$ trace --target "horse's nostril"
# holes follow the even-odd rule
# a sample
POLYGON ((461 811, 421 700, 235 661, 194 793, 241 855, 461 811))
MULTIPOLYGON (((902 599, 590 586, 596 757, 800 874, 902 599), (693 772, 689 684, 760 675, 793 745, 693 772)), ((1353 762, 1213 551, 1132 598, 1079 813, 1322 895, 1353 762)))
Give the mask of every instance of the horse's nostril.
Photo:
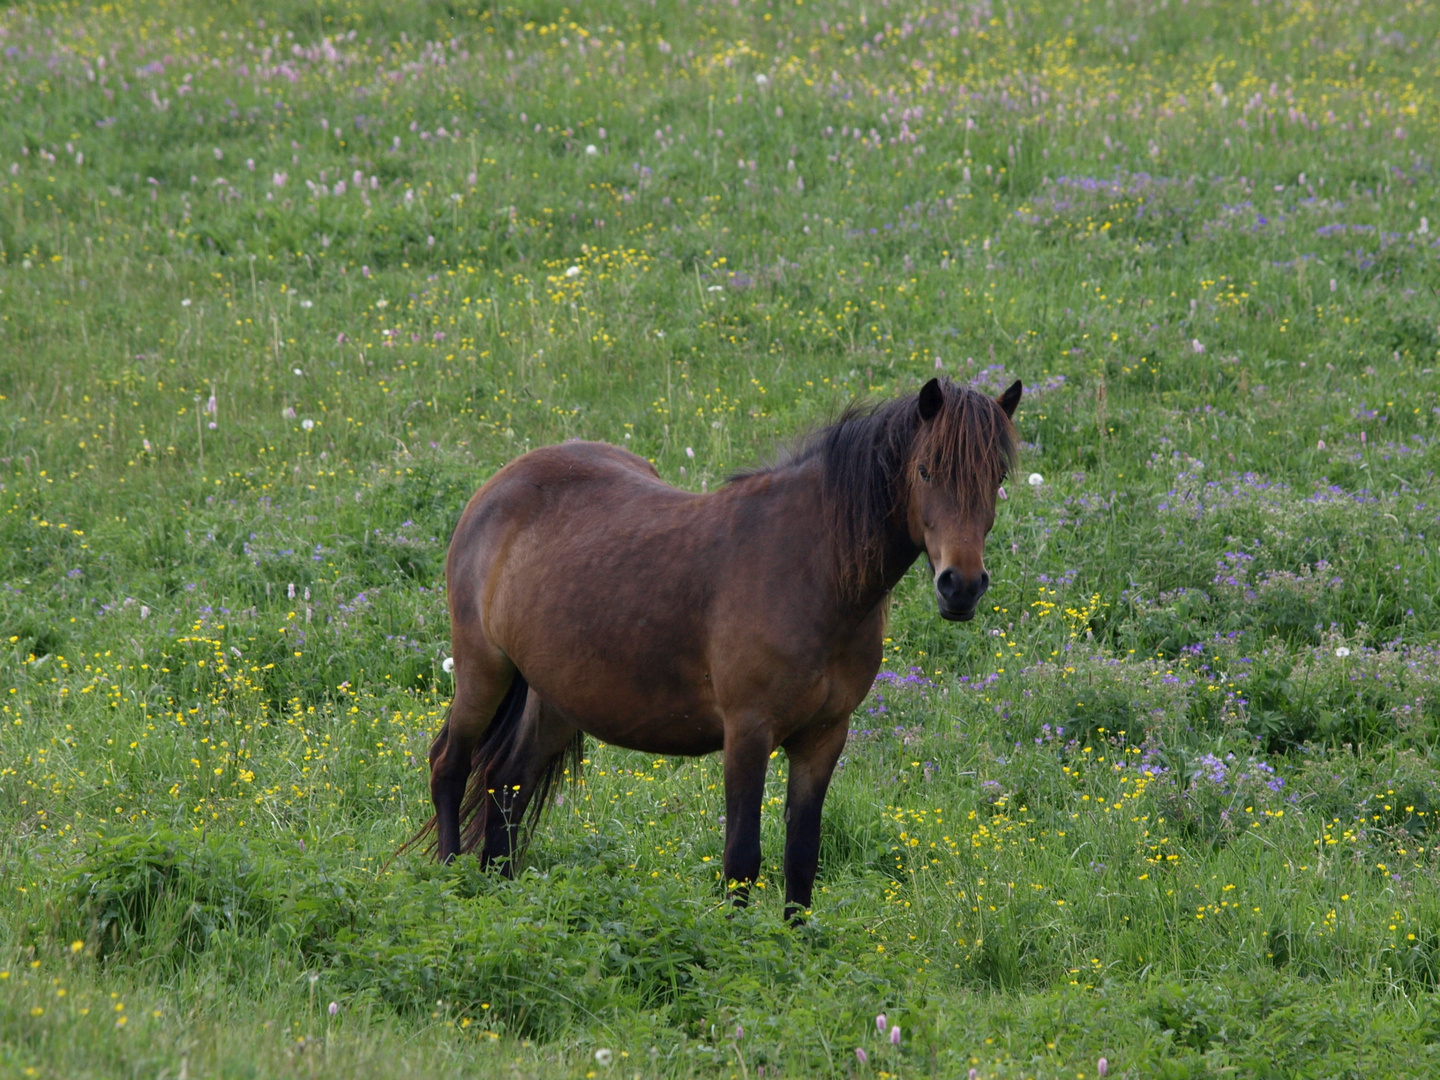
POLYGON ((937 578, 935 585, 940 595, 948 599, 952 596, 958 586, 959 580, 958 576, 953 569, 946 568, 937 578))
POLYGON ((988 590, 990 583, 990 577, 987 571, 982 571, 979 580, 979 594, 982 594, 988 590))

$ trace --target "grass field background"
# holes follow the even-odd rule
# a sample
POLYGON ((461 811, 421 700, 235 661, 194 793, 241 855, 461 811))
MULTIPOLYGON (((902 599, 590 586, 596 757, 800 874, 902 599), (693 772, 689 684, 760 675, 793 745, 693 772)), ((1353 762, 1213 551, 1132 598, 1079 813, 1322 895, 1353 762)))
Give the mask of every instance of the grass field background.
POLYGON ((1095 1077, 1279 1076, 1428 1076, 1440 1069, 1440 715, 1437 234, 1437 12, 1398 2, 705 3, 33 3, 0 10, 0 1073, 52 1077, 448 1076, 553 1077, 1095 1077), (816 913, 802 930, 783 927, 777 885, 784 756, 774 760, 765 810, 766 881, 747 912, 722 903, 720 761, 653 759, 591 743, 584 780, 552 807, 515 882, 392 853, 430 813, 424 754, 450 694, 442 564, 449 531, 472 490, 524 449, 578 436, 630 446, 681 487, 712 488, 853 398, 910 392, 938 370, 994 391, 1021 377, 1023 458, 990 538, 991 606, 969 625, 942 624, 918 570, 896 591, 883 674, 861 711, 828 802, 816 913))

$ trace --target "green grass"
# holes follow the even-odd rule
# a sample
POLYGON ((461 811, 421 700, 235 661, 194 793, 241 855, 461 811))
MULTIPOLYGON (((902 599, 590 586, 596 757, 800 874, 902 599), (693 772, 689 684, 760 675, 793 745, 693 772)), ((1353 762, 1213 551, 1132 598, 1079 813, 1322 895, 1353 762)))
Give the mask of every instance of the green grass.
POLYGON ((576 1077, 1094 1077, 1104 1056, 1112 1076, 1430 1076, 1440 1067, 1440 602, 1435 163, 1439 19, 1426 5, 1154 3, 682 3, 502 6, 319 1, 307 4, 24 5, 0 17, 0 1072, 55 1077, 438 1075, 576 1077), (993 608, 965 627, 942 623, 918 572, 897 589, 882 681, 860 712, 828 802, 815 918, 787 930, 777 892, 783 757, 774 761, 764 814, 765 878, 749 911, 722 903, 720 762, 653 759, 591 744, 585 781, 551 809, 515 882, 393 853, 429 814, 425 752, 448 699, 442 553, 461 506, 495 468, 528 448, 576 436, 614 441, 650 457, 671 483, 713 487, 851 399, 910 392, 937 370, 996 389, 1022 377, 1024 458, 989 542, 993 608))

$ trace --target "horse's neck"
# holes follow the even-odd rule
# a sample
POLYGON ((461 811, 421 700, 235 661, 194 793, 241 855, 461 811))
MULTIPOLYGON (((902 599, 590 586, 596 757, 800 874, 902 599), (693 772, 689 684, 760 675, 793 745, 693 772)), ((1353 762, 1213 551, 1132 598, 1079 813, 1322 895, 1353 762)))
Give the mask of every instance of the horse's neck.
POLYGON ((883 600, 893 590, 922 554, 921 549, 915 546, 902 522, 902 527, 895 530, 887 538, 884 551, 876 566, 871 569, 859 599, 859 607, 868 611, 883 600))
POLYGON ((868 617, 877 605, 882 604, 923 553, 923 549, 916 546, 910 536, 908 525, 903 515, 897 514, 896 520, 886 535, 882 549, 871 565, 866 567, 857 590, 848 601, 841 602, 847 613, 862 620, 868 617))

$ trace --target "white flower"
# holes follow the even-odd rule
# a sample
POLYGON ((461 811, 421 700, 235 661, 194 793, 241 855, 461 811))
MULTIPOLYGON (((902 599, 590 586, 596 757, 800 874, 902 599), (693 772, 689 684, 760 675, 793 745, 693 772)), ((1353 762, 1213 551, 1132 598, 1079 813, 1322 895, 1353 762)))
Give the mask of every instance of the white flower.
POLYGON ((313 307, 313 300, 305 299, 300 301, 300 306, 304 309, 308 309, 313 307))
POLYGON ((1031 473, 1028 477, 1028 484, 1033 487, 1038 487, 1044 484, 1044 479, 1042 475, 1038 473, 1031 473))
POLYGON ((1344 659, 1350 655, 1350 649, 1345 646, 1339 646, 1334 650, 1336 657, 1344 659))
POLYGON ((762 89, 768 85, 770 80, 766 74, 762 73, 758 73, 755 77, 756 85, 762 89))
POLYGON ((571 265, 565 272, 565 277, 572 279, 580 275, 581 271, 580 267, 577 265, 571 265))
POLYGON ((585 149, 585 154, 588 156, 597 156, 599 152, 597 147, 593 144, 588 144, 585 149))
POLYGON ((453 673, 455 664, 453 657, 446 657, 442 663, 442 670, 447 674, 453 673))
POLYGON ((294 375, 298 376, 302 376, 303 372, 301 368, 295 367, 297 368, 292 369, 294 375))
POLYGON ((600 1048, 595 1051, 594 1056, 597 1063, 603 1067, 607 1067, 611 1065, 613 1058, 612 1051, 607 1048, 600 1048))
POLYGON ((192 302, 190 298, 185 298, 181 300, 182 307, 187 307, 191 306, 192 302))
POLYGON ((380 309, 385 309, 388 305, 388 301, 383 298, 376 300, 375 306, 380 309))
POLYGON ((315 421, 310 418, 306 418, 301 421, 301 427, 308 432, 312 430, 315 426, 315 421))

